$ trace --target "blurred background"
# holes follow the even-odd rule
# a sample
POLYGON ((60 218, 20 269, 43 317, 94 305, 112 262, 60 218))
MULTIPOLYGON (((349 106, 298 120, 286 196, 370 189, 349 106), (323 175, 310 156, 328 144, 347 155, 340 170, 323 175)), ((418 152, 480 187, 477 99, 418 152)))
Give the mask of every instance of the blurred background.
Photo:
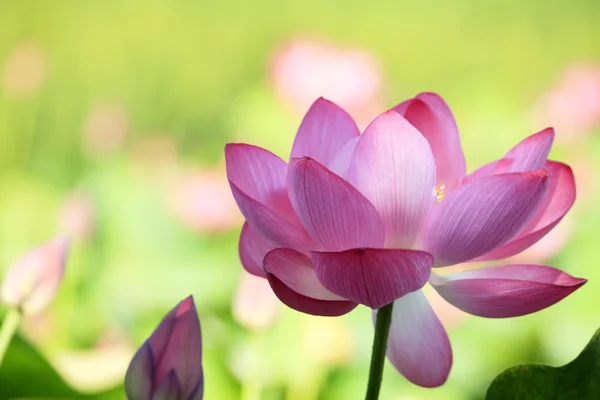
MULTIPOLYGON (((338 400, 364 397, 373 329, 365 306, 342 318, 330 319, 301 315, 276 302, 264 282, 243 275, 236 248, 242 219, 232 199, 224 172, 223 148, 226 142, 247 142, 266 147, 286 159, 303 114, 318 95, 340 103, 363 127, 378 113, 422 91, 440 92, 455 112, 470 170, 499 156, 527 135, 552 125, 558 130, 552 157, 572 165, 578 184, 577 204, 550 236, 519 257, 518 261, 547 263, 590 280, 582 289, 553 307, 533 315, 507 320, 492 320, 466 316, 429 293, 450 333, 455 362, 446 386, 431 391, 408 384, 388 363, 386 368, 381 399, 482 399, 491 380, 509 365, 533 360, 559 366, 576 357, 600 324, 600 281, 598 237, 600 210, 596 205, 600 162, 600 3, 594 0, 481 2, 472 0, 405 2, 382 0, 375 5, 356 0, 343 2, 256 0, 252 1, 128 0, 0 0, 0 274, 23 252, 63 232, 75 237, 63 287, 47 312, 25 320, 21 333, 45 356, 68 384, 81 393, 96 393, 119 386, 132 354, 162 318, 183 297, 194 294, 202 322, 207 400, 237 399, 338 400)), ((125 398, 117 387, 113 398, 125 398)))

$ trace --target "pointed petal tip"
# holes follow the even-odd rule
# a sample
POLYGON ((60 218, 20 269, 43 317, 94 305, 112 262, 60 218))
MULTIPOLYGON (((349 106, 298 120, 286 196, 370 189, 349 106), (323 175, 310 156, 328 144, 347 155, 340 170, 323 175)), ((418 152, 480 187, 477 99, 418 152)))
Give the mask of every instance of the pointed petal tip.
POLYGON ((415 96, 416 98, 426 96, 434 96, 440 99, 442 99, 442 96, 435 92, 429 91, 425 91, 420 93, 416 96, 415 96))
POLYGON ((193 297, 193 295, 190 295, 184 299, 180 302, 176 316, 180 316, 189 310, 195 310, 195 305, 193 297))
POLYGON ((507 172, 522 172, 535 170, 544 167, 551 149, 555 136, 553 128, 547 128, 525 138, 507 152, 503 158, 509 158, 513 160, 512 164, 507 168, 507 172))
POLYGON ((234 142, 230 142, 225 145, 225 148, 226 152, 241 151, 252 150, 256 150, 269 153, 271 155, 280 159, 282 159, 281 158, 270 151, 266 149, 256 145, 245 143, 234 142))
POLYGON ((406 118, 401 114, 400 114, 392 109, 384 112, 379 115, 376 119, 382 118, 400 121, 404 121, 408 122, 406 118))
POLYGON ((418 101, 423 103, 429 106, 441 103, 449 109, 448 105, 441 95, 435 92, 421 92, 413 98, 408 101, 418 101), (434 103, 438 101, 440 103, 434 103))
POLYGON ((226 162, 230 160, 230 156, 234 156, 236 152, 249 150, 251 151, 255 150, 267 152, 278 158, 280 157, 274 155, 273 153, 259 146, 254 145, 245 143, 230 142, 225 145, 225 152, 226 162))
POLYGON ((539 169, 534 171, 524 172, 525 175, 529 177, 533 180, 546 181, 551 177, 546 169, 539 169))
POLYGON ((579 289, 581 287, 588 282, 588 279, 582 278, 577 278, 568 276, 574 281, 570 284, 566 284, 563 286, 570 286, 575 290, 579 289))
POLYGON ((307 166, 313 166, 316 162, 315 160, 310 157, 306 156, 302 156, 304 157, 295 157, 291 158, 289 164, 289 168, 302 167, 306 165, 307 166))
POLYGON ((383 122, 395 124, 407 124, 414 128, 402 113, 396 107, 389 110, 383 112, 378 115, 374 120, 370 122, 366 129, 370 129, 368 128, 371 127, 371 129, 375 128, 383 122))
POLYGON ((312 103, 311 107, 316 106, 314 105, 328 104, 326 105, 332 104, 337 106, 337 104, 330 100, 322 96, 320 96, 312 103))
POLYGON ((322 97, 320 97, 312 103, 302 120, 295 137, 291 152, 290 158, 306 156, 310 156, 326 166, 331 162, 348 141, 361 134, 355 122, 349 114, 341 107, 335 103, 322 97))
POLYGON ((241 147, 244 146, 252 146, 243 143, 239 143, 231 142, 226 144, 224 148, 226 158, 228 154, 229 153, 236 150, 236 149, 241 147))
POLYGON ((555 136, 555 129, 552 127, 548 127, 538 132, 531 136, 547 136, 553 140, 555 136))

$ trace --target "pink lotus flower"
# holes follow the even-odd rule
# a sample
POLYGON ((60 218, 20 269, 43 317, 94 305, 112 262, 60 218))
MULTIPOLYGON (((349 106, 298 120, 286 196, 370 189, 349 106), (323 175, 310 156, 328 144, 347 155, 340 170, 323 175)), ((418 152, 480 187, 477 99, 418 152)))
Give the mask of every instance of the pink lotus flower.
POLYGON ((446 331, 420 289, 429 281, 446 300, 461 309, 475 315, 498 318, 528 314, 550 306, 574 291, 585 282, 551 267, 538 265, 506 265, 440 277, 431 272, 431 267, 442 267, 472 261, 506 258, 528 248, 551 230, 572 206, 575 198, 575 186, 571 169, 562 163, 546 160, 555 134, 550 128, 526 138, 501 158, 468 175, 455 121, 446 103, 437 94, 423 93, 378 116, 361 135, 351 117, 335 104, 323 99, 317 100, 304 118, 293 145, 289 164, 266 150, 245 144, 229 144, 226 148, 227 173, 234 197, 246 221, 240 237, 240 256, 246 271, 268 279, 274 292, 288 306, 309 314, 335 316, 347 313, 361 303, 375 309, 394 302, 387 357, 408 380, 422 386, 433 387, 445 383, 452 363, 452 352, 446 331))
POLYGON ((202 351, 200 325, 193 299, 191 296, 182 301, 165 317, 157 328, 135 354, 127 371, 125 379, 125 388, 129 400, 159 400, 163 399, 184 400, 199 400, 203 398, 204 382, 202 364, 202 351))
POLYGON ((27 314, 34 314, 45 309, 54 298, 63 277, 68 244, 66 238, 53 240, 32 250, 15 262, 5 275, 0 294, 3 303, 11 307, 18 308, 27 314))

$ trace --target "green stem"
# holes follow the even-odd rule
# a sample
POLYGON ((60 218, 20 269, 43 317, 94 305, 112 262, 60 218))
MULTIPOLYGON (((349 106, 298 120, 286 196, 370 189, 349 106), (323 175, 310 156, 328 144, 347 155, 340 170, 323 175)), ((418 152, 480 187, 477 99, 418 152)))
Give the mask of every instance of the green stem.
POLYGON ((21 312, 16 308, 11 308, 8 312, 0 328, 0 365, 1 365, 7 350, 12 338, 17 330, 22 316, 21 312))
POLYGON ((393 303, 390 303, 377 311, 377 315, 371 360, 370 367, 368 385, 365 400, 377 400, 379 396, 382 379, 385 358, 390 325, 392 317, 393 303))

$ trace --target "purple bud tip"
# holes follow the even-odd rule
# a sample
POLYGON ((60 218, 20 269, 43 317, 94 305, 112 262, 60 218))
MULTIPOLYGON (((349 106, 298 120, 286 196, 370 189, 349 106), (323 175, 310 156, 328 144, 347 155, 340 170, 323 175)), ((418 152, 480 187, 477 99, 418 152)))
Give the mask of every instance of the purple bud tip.
POLYGON ((189 310, 191 309, 195 311, 195 306, 193 298, 191 295, 181 301, 177 307, 177 310, 176 317, 179 317, 189 310))

